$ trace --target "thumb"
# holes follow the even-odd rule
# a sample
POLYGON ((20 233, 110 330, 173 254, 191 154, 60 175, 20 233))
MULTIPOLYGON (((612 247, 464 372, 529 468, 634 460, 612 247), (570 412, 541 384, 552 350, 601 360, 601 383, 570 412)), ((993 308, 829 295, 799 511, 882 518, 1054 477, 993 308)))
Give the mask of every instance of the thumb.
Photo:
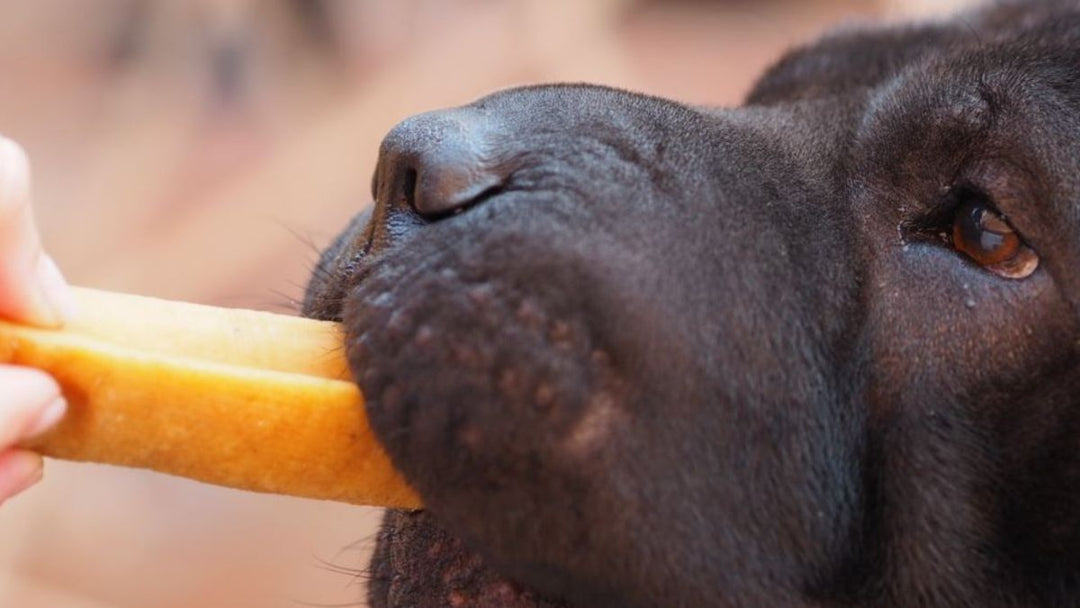
POLYGON ((62 275, 51 258, 43 252, 31 205, 30 172, 29 162, 23 149, 13 141, 0 136, 0 316, 45 326, 61 325, 72 314, 74 307, 73 297, 62 275))

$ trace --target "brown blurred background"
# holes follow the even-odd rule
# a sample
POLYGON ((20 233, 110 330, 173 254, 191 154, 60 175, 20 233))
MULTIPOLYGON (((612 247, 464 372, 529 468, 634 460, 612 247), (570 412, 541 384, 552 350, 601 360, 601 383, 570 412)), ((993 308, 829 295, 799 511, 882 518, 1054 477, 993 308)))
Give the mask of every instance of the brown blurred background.
MULTIPOLYGON (((34 163, 37 207, 46 244, 75 284, 211 303, 293 312, 316 252, 369 199, 368 186, 380 137, 397 121, 415 112, 466 102, 496 88, 543 81, 587 81, 614 85, 702 104, 735 105, 757 75, 787 47, 809 40, 836 23, 881 16, 892 20, 948 11, 967 0, 338 0, 124 0, 0 2, 0 132, 23 142, 34 163)), ((271 607, 361 604, 364 566, 378 511, 334 504, 237 492, 139 471, 49 461, 44 484, 0 507, 0 608, 271 607)))

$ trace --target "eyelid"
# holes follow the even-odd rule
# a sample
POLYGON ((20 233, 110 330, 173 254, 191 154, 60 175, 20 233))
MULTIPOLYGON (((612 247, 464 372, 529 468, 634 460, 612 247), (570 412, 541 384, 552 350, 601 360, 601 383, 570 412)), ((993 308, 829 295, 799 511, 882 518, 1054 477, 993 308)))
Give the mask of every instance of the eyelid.
POLYGON ((899 228, 903 242, 919 242, 932 241, 949 242, 953 220, 958 210, 969 198, 965 195, 967 187, 951 189, 938 201, 927 210, 920 214, 903 222, 899 228))
POLYGON ((1029 160, 1019 151, 1011 150, 1006 159, 999 155, 973 162, 966 168, 957 184, 961 187, 981 194, 994 210, 1002 216, 1026 243, 1031 243, 1031 238, 1036 236, 1036 227, 1030 216, 1033 202, 1047 200, 1051 194, 1045 190, 1047 181, 1036 167, 1038 163, 1029 160))

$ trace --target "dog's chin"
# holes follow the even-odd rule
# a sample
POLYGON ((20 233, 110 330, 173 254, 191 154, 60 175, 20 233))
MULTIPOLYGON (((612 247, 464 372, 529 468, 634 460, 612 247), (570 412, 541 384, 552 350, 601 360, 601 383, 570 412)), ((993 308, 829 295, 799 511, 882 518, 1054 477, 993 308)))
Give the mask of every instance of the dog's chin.
POLYGON ((370 566, 369 601, 371 608, 556 608, 563 605, 547 601, 504 577, 485 565, 484 560, 441 526, 426 512, 387 511, 370 566))

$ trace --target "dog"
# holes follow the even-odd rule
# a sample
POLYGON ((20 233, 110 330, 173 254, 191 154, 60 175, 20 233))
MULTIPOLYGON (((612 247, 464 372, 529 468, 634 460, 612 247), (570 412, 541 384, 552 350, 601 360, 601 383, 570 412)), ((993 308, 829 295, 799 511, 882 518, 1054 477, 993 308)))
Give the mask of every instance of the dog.
POLYGON ((410 117, 386 135, 373 182, 374 207, 356 218, 323 255, 305 296, 306 315, 345 322, 348 354, 374 430, 428 508, 386 514, 371 567, 370 605, 398 607, 1080 607, 1080 102, 1080 0, 1001 1, 949 20, 921 25, 849 28, 785 56, 767 72, 738 109, 702 108, 587 84, 536 86, 498 92, 469 105, 410 117))

